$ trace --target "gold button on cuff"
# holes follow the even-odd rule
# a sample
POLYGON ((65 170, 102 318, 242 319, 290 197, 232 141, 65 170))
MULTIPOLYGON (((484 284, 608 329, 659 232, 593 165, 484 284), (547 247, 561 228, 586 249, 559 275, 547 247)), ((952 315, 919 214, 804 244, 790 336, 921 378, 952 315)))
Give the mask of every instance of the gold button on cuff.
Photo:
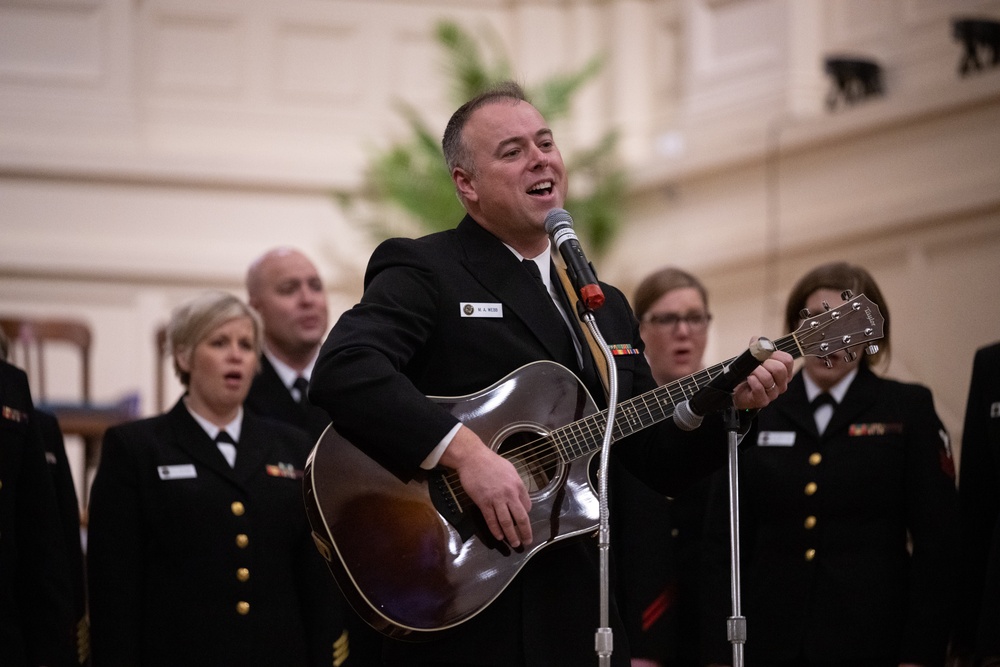
POLYGON ((816 553, 815 549, 807 549, 804 557, 807 562, 811 562, 815 557, 816 553))
POLYGON ((804 522, 804 527, 807 529, 811 529, 815 527, 817 520, 815 516, 809 515, 811 516, 807 516, 804 522))
POLYGON ((819 452, 815 452, 810 455, 809 460, 810 465, 815 466, 819 465, 822 460, 822 456, 819 452))
POLYGON ((249 578, 250 574, 248 568, 239 568, 236 573, 237 579, 241 582, 246 582, 249 578))
POLYGON ((247 547, 249 542, 247 534, 237 534, 235 541, 237 546, 242 549, 247 547))
POLYGON ((236 610, 238 614, 243 615, 248 615, 250 608, 249 602, 243 601, 239 601, 236 606, 236 610))
POLYGON ((242 516, 245 512, 245 508, 242 502, 236 501, 231 504, 231 509, 232 513, 236 516, 242 516))
POLYGON ((813 482, 809 482, 804 489, 804 493, 809 496, 815 494, 818 488, 817 484, 813 482))

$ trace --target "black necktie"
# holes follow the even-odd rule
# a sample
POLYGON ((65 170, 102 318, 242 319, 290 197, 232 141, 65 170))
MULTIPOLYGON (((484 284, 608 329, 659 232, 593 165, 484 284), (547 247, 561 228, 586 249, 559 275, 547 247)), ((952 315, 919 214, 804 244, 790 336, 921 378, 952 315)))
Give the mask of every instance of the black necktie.
POLYGON ((837 401, 828 393, 825 392, 818 395, 812 400, 810 404, 813 411, 817 426, 818 431, 821 435, 829 423, 833 413, 837 406, 837 401), (832 409, 822 416, 819 414, 820 408, 829 405, 832 409))
POLYGON ((235 466, 236 444, 235 440, 224 430, 220 430, 214 439, 218 448, 232 468, 235 466))
POLYGON ((299 397, 298 402, 303 405, 307 404, 307 393, 309 382, 306 378, 300 376, 295 379, 293 386, 299 393, 299 397))
POLYGON ((812 400, 810 405, 814 411, 823 405, 829 405, 835 407, 837 406, 837 401, 828 393, 825 392, 818 395, 812 400))
MULTIPOLYGON (((561 285, 556 285, 556 293, 562 306, 562 313, 560 317, 566 316, 566 323, 569 327, 569 333, 578 367, 586 370, 589 355, 585 345, 581 345, 582 331, 578 322, 574 320, 572 309, 561 285)), ((522 259, 522 264, 530 274, 534 276, 542 287, 547 292, 538 264, 534 260, 522 259)))
POLYGON ((539 268, 537 264, 534 260, 528 259, 522 259, 522 264, 530 274, 536 278, 543 286, 544 284, 539 268))

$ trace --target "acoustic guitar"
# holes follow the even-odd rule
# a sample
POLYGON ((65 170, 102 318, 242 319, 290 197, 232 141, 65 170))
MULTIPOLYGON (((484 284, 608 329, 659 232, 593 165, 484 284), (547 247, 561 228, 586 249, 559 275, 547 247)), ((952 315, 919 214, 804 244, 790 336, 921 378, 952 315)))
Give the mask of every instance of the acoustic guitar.
MULTIPOLYGON (((533 555, 557 541, 594 531, 599 525, 599 501, 589 475, 590 461, 603 445, 606 411, 599 411, 586 389, 572 372, 559 364, 541 360, 522 367, 480 392, 458 397, 432 397, 519 470, 530 495, 533 544, 515 549, 493 538, 476 506, 466 496, 453 470, 398 470, 389 462, 376 460, 328 426, 313 450, 305 468, 305 500, 315 542, 344 594, 359 614, 376 630, 396 638, 415 639, 462 624, 487 607, 510 583, 533 555)), ((807 318, 796 331, 773 342, 776 348, 794 356, 826 356, 851 348, 869 345, 883 336, 884 321, 877 306, 863 295, 853 297, 846 293, 844 305, 807 318)), ((732 359, 619 403, 612 429, 614 442, 671 417, 677 406, 723 372, 732 359)))

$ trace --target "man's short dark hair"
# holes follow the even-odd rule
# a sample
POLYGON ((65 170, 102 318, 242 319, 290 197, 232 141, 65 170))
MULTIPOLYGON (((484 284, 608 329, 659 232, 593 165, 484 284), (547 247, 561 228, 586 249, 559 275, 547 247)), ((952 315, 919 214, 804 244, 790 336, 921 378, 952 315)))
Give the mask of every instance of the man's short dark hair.
POLYGON ((446 127, 442 141, 443 152, 449 173, 457 166, 461 167, 471 172, 475 170, 467 149, 462 140, 462 132, 470 117, 476 110, 488 104, 506 100, 513 104, 519 102, 528 100, 523 89, 517 82, 507 80, 497 83, 463 104, 451 117, 446 127))

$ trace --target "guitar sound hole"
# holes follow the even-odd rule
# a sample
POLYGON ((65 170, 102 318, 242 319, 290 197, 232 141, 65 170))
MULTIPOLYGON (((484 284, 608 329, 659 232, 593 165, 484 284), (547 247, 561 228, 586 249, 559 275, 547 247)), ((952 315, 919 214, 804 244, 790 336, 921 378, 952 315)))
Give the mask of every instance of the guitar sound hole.
POLYGON ((559 460, 555 453, 551 442, 543 435, 533 432, 521 432, 511 434, 506 438, 498 449, 499 453, 512 463, 518 471, 529 493, 535 493, 548 487, 557 476, 559 471, 559 460))

